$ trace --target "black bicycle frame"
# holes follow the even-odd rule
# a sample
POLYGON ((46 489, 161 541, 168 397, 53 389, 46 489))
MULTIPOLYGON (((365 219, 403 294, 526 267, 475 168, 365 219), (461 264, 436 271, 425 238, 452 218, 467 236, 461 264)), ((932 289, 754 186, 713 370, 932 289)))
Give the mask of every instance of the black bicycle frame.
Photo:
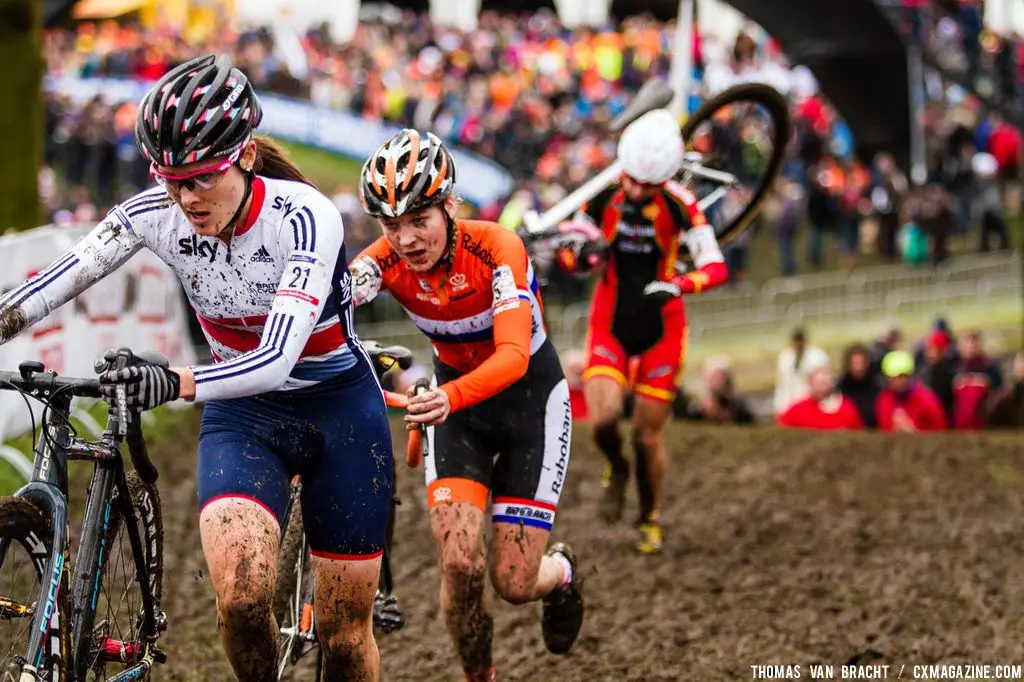
MULTIPOLYGON (((67 423, 70 414, 71 396, 55 392, 49 399, 49 417, 44 427, 48 435, 39 439, 35 452, 32 480, 14 494, 31 501, 52 521, 52 550, 42 575, 38 604, 45 605, 33 618, 27 660, 34 673, 39 668, 47 639, 59 640, 57 599, 69 549, 68 486, 67 464, 69 460, 92 460, 95 466, 86 505, 79 548, 74 565, 75 575, 71 582, 72 646, 69 659, 77 677, 83 673, 91 645, 100 581, 106 557, 105 543, 112 510, 112 493, 116 485, 120 517, 128 534, 136 569, 136 578, 140 585, 145 618, 143 632, 152 637, 156 632, 155 601, 148 581, 149 569, 116 437, 117 418, 112 415, 99 443, 90 443, 72 438, 67 423)), ((0 539, 0 559, 6 554, 8 539, 0 539)), ((123 674, 139 667, 149 668, 151 661, 141 661, 123 674)))
POLYGON ((101 578, 109 549, 106 545, 113 504, 117 504, 122 526, 128 535, 136 570, 136 577, 141 589, 144 620, 141 632, 153 637, 156 631, 155 601, 152 594, 146 555, 120 453, 113 445, 112 438, 105 433, 101 444, 76 442, 66 451, 69 459, 87 459, 95 462, 83 520, 81 541, 75 563, 75 579, 72 583, 73 634, 72 647, 77 674, 83 674, 91 645, 101 578), (116 501, 112 499, 115 486, 117 491, 116 501))

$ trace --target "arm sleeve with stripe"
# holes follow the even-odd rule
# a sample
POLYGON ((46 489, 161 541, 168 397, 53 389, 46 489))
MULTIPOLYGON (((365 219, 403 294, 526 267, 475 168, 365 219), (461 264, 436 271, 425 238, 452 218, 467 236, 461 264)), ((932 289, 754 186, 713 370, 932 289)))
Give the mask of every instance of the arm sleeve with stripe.
POLYGON ((332 295, 333 277, 344 234, 342 220, 337 210, 325 199, 315 207, 301 206, 283 223, 280 239, 282 253, 287 254, 284 271, 270 309, 258 347, 227 362, 192 368, 196 385, 195 401, 203 401, 249 396, 277 390, 286 382, 308 341, 325 306, 327 297, 332 295))
POLYGON ((66 253, 51 264, 0 299, 0 344, 5 343, 114 271, 142 247, 142 241, 133 230, 130 218, 118 206, 98 225, 66 253))

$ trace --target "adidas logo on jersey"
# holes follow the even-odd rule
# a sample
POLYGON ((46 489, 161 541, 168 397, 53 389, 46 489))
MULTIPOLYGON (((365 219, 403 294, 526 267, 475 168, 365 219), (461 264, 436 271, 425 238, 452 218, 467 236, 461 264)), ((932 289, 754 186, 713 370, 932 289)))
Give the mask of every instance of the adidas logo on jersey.
POLYGON ((274 263, 274 259, 267 250, 265 246, 261 246, 257 252, 250 258, 250 262, 274 263))

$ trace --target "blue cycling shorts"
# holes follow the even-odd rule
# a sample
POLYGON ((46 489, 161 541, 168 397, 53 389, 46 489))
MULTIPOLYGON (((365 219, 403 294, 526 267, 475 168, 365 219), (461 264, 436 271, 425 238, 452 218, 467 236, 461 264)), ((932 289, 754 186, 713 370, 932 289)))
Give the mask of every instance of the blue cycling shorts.
POLYGON ((393 488, 392 444, 383 393, 369 365, 361 363, 333 379, 305 389, 209 402, 205 406, 199 438, 198 479, 200 511, 213 500, 232 497, 253 500, 283 522, 293 475, 302 476, 301 505, 305 529, 313 554, 339 560, 376 559, 383 550, 393 488))

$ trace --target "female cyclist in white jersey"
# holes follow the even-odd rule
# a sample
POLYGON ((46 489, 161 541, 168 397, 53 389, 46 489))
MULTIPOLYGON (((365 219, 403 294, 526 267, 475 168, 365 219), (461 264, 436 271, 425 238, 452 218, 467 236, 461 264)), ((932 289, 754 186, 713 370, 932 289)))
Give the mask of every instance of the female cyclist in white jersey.
POLYGON ((277 629, 271 610, 282 519, 293 475, 303 475, 302 519, 312 548, 317 626, 325 655, 326 679, 379 680, 379 657, 372 631, 372 612, 393 484, 391 441, 383 398, 369 359, 353 333, 350 277, 344 250, 342 220, 336 208, 267 139, 251 137, 263 113, 248 79, 224 57, 207 56, 184 63, 164 76, 140 102, 135 137, 159 185, 120 204, 67 254, 0 300, 0 344, 8 340, 108 274, 143 247, 160 256, 179 276, 211 347, 215 365, 166 369, 144 363, 102 375, 101 382, 127 381, 131 407, 147 410, 178 398, 205 402, 198 458, 201 539, 216 597, 222 642, 238 679, 269 680, 275 668, 277 629))

